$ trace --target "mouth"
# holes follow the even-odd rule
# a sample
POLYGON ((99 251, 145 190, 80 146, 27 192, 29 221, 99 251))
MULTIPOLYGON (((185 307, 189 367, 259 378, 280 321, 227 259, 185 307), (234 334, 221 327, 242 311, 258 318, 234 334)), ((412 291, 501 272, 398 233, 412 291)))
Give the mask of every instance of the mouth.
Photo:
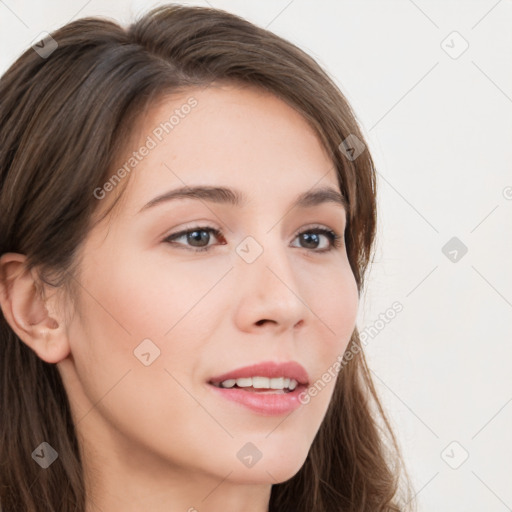
POLYGON ((309 378, 305 369, 297 363, 293 362, 281 363, 265 362, 238 369, 210 379, 207 383, 219 396, 244 406, 259 414, 266 415, 277 415, 292 411, 301 406, 300 395, 309 386, 309 378))
POLYGON ((209 384, 218 387, 226 389, 234 388, 239 389, 243 389, 250 392, 271 392, 275 391, 292 392, 299 385, 307 386, 309 382, 309 377, 304 367, 297 362, 291 361, 279 363, 271 361, 267 361, 233 370, 229 372, 210 379, 209 384))
POLYGON ((284 394, 291 393, 299 386, 304 386, 303 384, 299 384, 296 380, 288 378, 283 378, 269 379, 263 377, 259 378, 254 378, 227 379, 221 382, 216 382, 210 381, 209 384, 220 389, 236 389, 254 393, 269 394, 284 394))

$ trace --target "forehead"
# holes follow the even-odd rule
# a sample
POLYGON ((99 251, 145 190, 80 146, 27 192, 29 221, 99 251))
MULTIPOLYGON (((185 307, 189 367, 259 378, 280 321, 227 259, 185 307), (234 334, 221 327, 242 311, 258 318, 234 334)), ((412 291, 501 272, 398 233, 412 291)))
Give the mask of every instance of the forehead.
POLYGON ((286 201, 315 186, 329 186, 339 190, 335 167, 314 130, 302 116, 285 102, 265 90, 226 84, 216 84, 201 89, 197 88, 161 98, 150 106, 133 131, 133 136, 120 167, 131 159, 133 167, 123 201, 132 211, 138 210, 154 196, 170 189, 191 185, 211 185, 228 186, 242 191, 249 199, 262 198, 270 202, 286 201))

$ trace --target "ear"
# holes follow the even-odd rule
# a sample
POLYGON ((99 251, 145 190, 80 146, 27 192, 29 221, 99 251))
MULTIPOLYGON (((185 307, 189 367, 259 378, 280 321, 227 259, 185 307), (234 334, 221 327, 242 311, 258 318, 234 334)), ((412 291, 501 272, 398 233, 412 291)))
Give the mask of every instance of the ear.
POLYGON ((46 299, 50 288, 46 283, 42 282, 35 271, 26 269, 26 255, 14 253, 4 253, 0 258, 0 306, 7 322, 20 339, 27 345, 43 360, 49 363, 56 363, 67 357, 70 351, 69 342, 67 338, 66 327, 63 316, 59 317, 56 299, 58 294, 54 291, 53 296, 46 299))

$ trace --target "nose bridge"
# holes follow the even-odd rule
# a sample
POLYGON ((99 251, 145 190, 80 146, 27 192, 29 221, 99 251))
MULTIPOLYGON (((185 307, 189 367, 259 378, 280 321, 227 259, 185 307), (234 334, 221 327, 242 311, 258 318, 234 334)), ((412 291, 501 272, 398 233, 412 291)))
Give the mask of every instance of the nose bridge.
POLYGON ((252 320, 257 322, 263 319, 276 321, 277 323, 294 324, 303 319, 306 308, 300 296, 299 282, 293 268, 290 253, 292 249, 279 233, 277 226, 270 230, 264 228, 265 224, 260 222, 259 228, 248 235, 239 243, 236 249, 237 256, 235 265, 237 282, 239 282, 244 304, 250 304, 250 309, 254 314, 252 320))
POLYGON ((279 276, 292 287, 295 279, 291 265, 289 252, 291 249, 288 242, 284 240, 279 232, 278 225, 271 229, 266 229, 264 223, 260 222, 257 230, 252 230, 238 245, 236 249, 238 257, 237 265, 242 273, 246 271, 254 275, 260 283, 264 280, 266 285, 276 280, 275 273, 279 276))

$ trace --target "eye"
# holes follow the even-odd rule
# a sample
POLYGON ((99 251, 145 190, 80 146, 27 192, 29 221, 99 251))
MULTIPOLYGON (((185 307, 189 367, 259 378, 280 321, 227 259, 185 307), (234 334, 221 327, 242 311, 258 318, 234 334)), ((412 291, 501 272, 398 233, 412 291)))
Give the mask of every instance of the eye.
POLYGON ((217 237, 221 237, 222 233, 217 229, 207 226, 198 226, 170 235, 163 240, 173 245, 183 245, 174 241, 183 238, 192 243, 192 250, 195 252, 207 251, 209 248, 208 242, 213 234, 217 237))
MULTIPOLYGON (((221 231, 215 228, 208 226, 196 226, 170 235, 163 240, 165 242, 183 249, 184 248, 193 252, 201 252, 208 251, 212 245, 209 244, 212 234, 217 238, 224 238, 221 231), (185 239, 186 245, 177 241, 181 239, 185 239)), ((342 243, 342 237, 332 230, 318 226, 315 226, 304 230, 296 234, 295 239, 299 238, 300 242, 307 245, 298 248, 309 249, 313 252, 320 253, 325 253, 341 247, 342 243), (320 249, 316 246, 321 245, 322 237, 327 240, 325 245, 320 249)), ((220 245, 225 245, 225 242, 220 245)))
POLYGON ((335 232, 329 229, 321 227, 313 227, 302 231, 297 234, 296 237, 300 237, 301 241, 305 243, 307 246, 302 248, 315 250, 313 251, 316 252, 324 253, 341 247, 341 241, 342 237, 335 232), (327 247, 324 246, 321 250, 315 246, 321 242, 321 237, 327 238, 327 247), (311 243, 314 247, 311 247, 311 243))

